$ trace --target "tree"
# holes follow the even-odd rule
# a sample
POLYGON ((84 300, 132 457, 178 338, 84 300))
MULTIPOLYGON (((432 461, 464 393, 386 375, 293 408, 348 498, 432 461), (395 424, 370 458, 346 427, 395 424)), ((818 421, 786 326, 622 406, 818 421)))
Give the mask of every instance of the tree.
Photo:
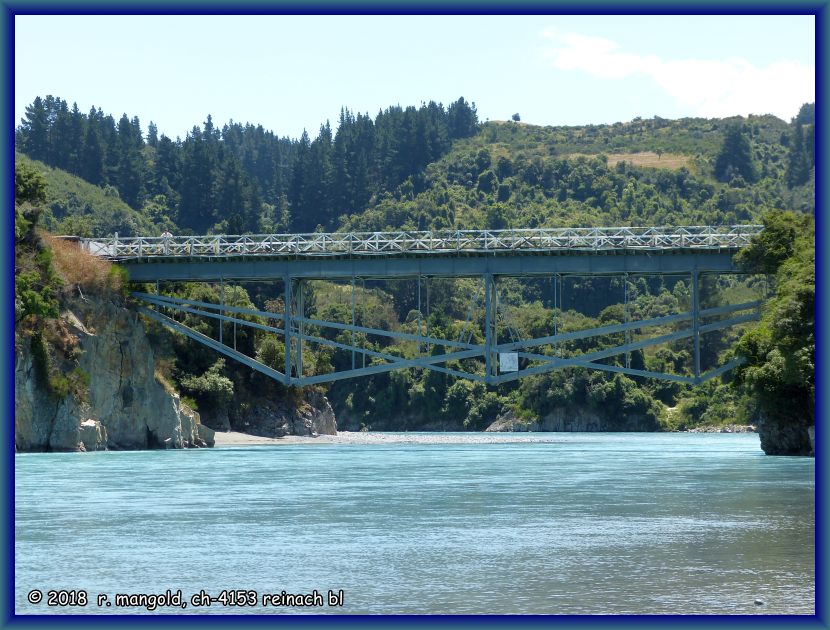
POLYGON ((134 118, 132 123, 124 113, 118 124, 118 137, 119 155, 117 185, 121 198, 132 207, 136 209, 140 208, 143 200, 144 192, 144 161, 141 151, 143 140, 138 119, 134 118))
POLYGON ((765 305, 760 323, 742 335, 734 350, 735 355, 746 361, 735 370, 735 385, 746 388, 756 400, 760 415, 759 430, 763 450, 768 454, 809 454, 810 444, 807 428, 815 423, 815 258, 814 225, 811 216, 802 217, 789 213, 775 213, 764 219, 771 229, 754 238, 741 263, 749 271, 775 273, 775 296, 765 305))
POLYGON ((748 273, 775 274, 783 262, 792 256, 798 235, 805 230, 809 230, 810 218, 790 212, 775 211, 766 214, 762 220, 764 228, 759 234, 753 237, 751 243, 736 255, 735 260, 742 270, 748 273))
POLYGON ((757 178, 754 164, 752 158, 751 147, 742 123, 734 123, 727 128, 722 146, 715 160, 715 175, 721 182, 728 182, 738 175, 750 183, 755 182, 757 178))
POLYGON ((48 163, 61 169, 65 170, 69 170, 70 164, 70 159, 73 149, 71 142, 70 131, 70 115, 66 101, 57 98, 57 110, 54 121, 51 126, 51 129, 48 158, 48 163))
POLYGON ((158 131, 157 127, 153 121, 151 121, 148 126, 147 141, 147 145, 155 148, 157 146, 159 138, 158 137, 158 131))
POLYGON ((21 150, 34 159, 43 161, 47 159, 49 124, 47 113, 42 99, 38 95, 31 105, 26 108, 24 118, 21 122, 21 150))
POLYGON ((155 192, 162 194, 169 194, 164 189, 162 183, 165 179, 168 186, 178 190, 180 183, 180 171, 181 171, 179 147, 169 138, 166 135, 162 134, 156 147, 156 152, 152 184, 155 192))
POLYGON ((494 192, 497 182, 496 177, 492 170, 487 169, 478 176, 477 189, 486 194, 494 192))
POLYGON ((515 122, 520 122, 521 120, 520 114, 518 113, 514 113, 511 118, 515 122))
POLYGON ((201 376, 187 375, 181 379, 181 385, 195 395, 199 400, 212 409, 225 409, 232 399, 234 391, 233 382, 221 373, 225 370, 225 360, 221 357, 205 372, 201 376))
POLYGON ((85 135, 85 118, 78 108, 77 103, 73 103, 73 107, 69 114, 69 128, 68 132, 69 146, 68 166, 70 171, 76 175, 80 176, 85 135))
POLYGON ((15 164, 15 231, 16 241, 33 240, 34 236, 33 230, 37 223, 42 210, 42 206, 46 200, 46 182, 41 172, 24 164, 15 164))
POLYGON ((474 135, 478 129, 478 120, 475 105, 470 106, 463 97, 449 106, 447 112, 449 135, 450 139, 464 138, 474 135))
POLYGON ((179 216, 180 226, 192 228, 196 233, 204 233, 215 222, 214 207, 215 198, 216 156, 198 126, 194 127, 184 143, 181 170, 181 184, 179 190, 181 197, 179 216))
MULTIPOLYGON (((810 136, 810 142, 809 146, 805 147, 805 133, 801 120, 797 119, 793 129, 792 138, 789 144, 789 148, 786 173, 787 185, 791 188, 804 184, 809 180, 812 163, 812 146, 814 134, 810 136)), ((814 127, 810 125, 811 133, 814 127)))
MULTIPOLYGON (((51 252, 43 247, 35 231, 46 197, 46 182, 42 174, 33 168, 23 164, 15 164, 15 322, 19 323, 29 317, 37 319, 57 317, 59 312, 56 291, 60 283, 51 264, 51 252)), ((39 343, 37 347, 44 351, 42 355, 45 359, 45 346, 39 343)), ((39 335, 38 340, 43 341, 39 335)))
POLYGON ((289 200, 291 204, 292 224, 292 229, 300 231, 310 231, 315 225, 313 218, 309 216, 310 212, 307 201, 310 186, 308 182, 307 174, 310 157, 310 143, 308 134, 305 129, 298 144, 289 191, 289 200))
POLYGON ((104 172, 104 148, 98 124, 94 122, 88 122, 80 160, 79 173, 81 177, 92 184, 103 185, 105 181, 104 172))

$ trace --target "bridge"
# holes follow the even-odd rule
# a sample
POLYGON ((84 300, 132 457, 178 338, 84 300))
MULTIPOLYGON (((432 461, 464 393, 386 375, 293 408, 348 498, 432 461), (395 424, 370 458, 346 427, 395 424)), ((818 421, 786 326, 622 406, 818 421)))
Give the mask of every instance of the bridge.
POLYGON ((737 274, 732 256, 762 230, 761 225, 719 226, 582 228, 455 231, 183 236, 81 239, 82 249, 125 266, 133 283, 156 283, 156 293, 136 292, 142 314, 288 386, 301 386, 409 368, 428 369, 493 385, 556 369, 579 367, 696 384, 722 374, 738 364, 737 359, 702 373, 700 345, 702 335, 759 318, 760 300, 706 309, 700 309, 700 278, 705 274, 737 274), (504 322, 505 313, 500 307, 499 281, 504 278, 548 278, 552 284, 554 310, 562 305, 562 280, 573 276, 624 276, 624 322, 580 331, 560 332, 555 317, 548 335, 520 340, 504 322), (417 284, 417 331, 381 330, 356 324, 356 283, 369 279, 407 279, 417 284), (458 340, 430 336, 422 318, 422 286, 431 278, 480 278, 479 290, 470 297, 470 311, 458 340), (691 292, 690 310, 650 319, 629 321, 627 278, 654 275, 687 277, 691 292), (177 321, 174 315, 184 313, 211 318, 233 325, 234 339, 237 325, 251 327, 282 338, 286 349, 282 372, 236 350, 224 340, 224 323, 216 340, 177 321), (305 302, 306 284, 314 279, 348 283, 351 288, 351 323, 326 321, 307 316, 305 302), (694 375, 656 372, 630 367, 630 354, 639 349, 691 338, 694 375), (224 284, 251 280, 280 282, 284 307, 282 313, 225 305, 224 284), (351 367, 324 374, 311 374, 302 361, 305 344, 334 347, 351 353, 351 367), (215 282, 221 284, 220 304, 164 296, 159 291, 160 283, 171 281, 215 282), (417 344, 418 352, 413 359, 364 347, 359 341, 368 335, 417 344), (623 334, 623 344, 577 355, 561 351, 561 343, 623 334), (308 333, 318 330, 347 332, 348 342, 308 333), (509 340, 498 339, 499 321, 511 334, 509 340), (625 366, 601 361, 621 355, 626 357, 625 366))

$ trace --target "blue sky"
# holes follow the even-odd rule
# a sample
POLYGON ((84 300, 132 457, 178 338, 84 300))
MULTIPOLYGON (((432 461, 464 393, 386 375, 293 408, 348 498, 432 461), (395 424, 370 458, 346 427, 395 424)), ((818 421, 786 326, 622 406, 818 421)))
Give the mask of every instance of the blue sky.
POLYGON ((144 130, 152 119, 164 134, 183 137, 210 114, 218 126, 230 120, 260 124, 282 136, 297 137, 307 128, 312 139, 327 118, 335 126, 341 106, 372 115, 390 105, 416 105, 433 99, 448 104, 461 96, 476 103, 480 119, 503 120, 518 112, 524 122, 541 125, 603 124, 643 117, 723 116, 772 113, 788 121, 804 102, 815 101, 815 20, 813 16, 102 16, 35 16, 15 16, 15 113, 18 122, 35 96, 51 94, 76 103, 86 113, 93 104, 118 118, 123 113, 140 118, 144 130))

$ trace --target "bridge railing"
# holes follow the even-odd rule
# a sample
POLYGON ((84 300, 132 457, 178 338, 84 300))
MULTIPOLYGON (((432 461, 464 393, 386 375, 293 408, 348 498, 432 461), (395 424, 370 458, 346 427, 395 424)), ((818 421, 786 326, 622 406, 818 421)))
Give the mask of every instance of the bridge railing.
POLYGON ((190 236, 166 237, 114 237, 102 239, 81 239, 82 248, 95 255, 118 260, 163 257, 189 257, 391 255, 413 253, 471 252, 546 251, 564 250, 573 251, 692 249, 736 249, 748 245, 751 238, 762 230, 761 225, 738 225, 730 226, 542 228, 491 230, 420 231, 190 236))

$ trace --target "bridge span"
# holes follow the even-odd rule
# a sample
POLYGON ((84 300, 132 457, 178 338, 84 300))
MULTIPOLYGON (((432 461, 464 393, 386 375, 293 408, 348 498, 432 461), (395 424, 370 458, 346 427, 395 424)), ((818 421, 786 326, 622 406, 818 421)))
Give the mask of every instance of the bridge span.
POLYGON ((736 360, 702 373, 699 342, 704 334, 759 318, 760 300, 700 310, 700 277, 704 274, 739 274, 732 256, 763 229, 758 225, 735 226, 635 227, 489 230, 478 231, 338 233, 186 236, 81 239, 82 249, 125 266, 133 283, 156 283, 156 293, 137 292, 132 295, 149 307, 139 310, 156 321, 287 385, 301 386, 413 367, 434 370, 495 385, 533 374, 568 367, 580 367, 697 384, 737 366, 736 360), (582 331, 559 332, 555 317, 548 335, 539 338, 498 340, 499 322, 504 320, 498 289, 500 278, 548 278, 561 289, 563 277, 619 274, 627 279, 639 275, 687 276, 691 292, 691 308, 685 312, 639 321, 628 320, 627 288, 625 296, 626 322, 582 331), (473 297, 465 330, 479 329, 483 343, 472 343, 472 333, 455 340, 432 337, 421 326, 421 282, 435 278, 480 277, 480 288, 473 297), (375 329, 357 325, 355 311, 355 284, 370 279, 406 279, 418 282, 418 332, 375 329), (219 339, 210 338, 174 319, 184 313, 212 318, 235 326, 248 326, 279 336, 285 344, 285 362, 282 371, 241 353, 224 341, 224 325, 219 325, 219 339), (351 285, 351 322, 331 322, 307 317, 304 301, 306 283, 315 280, 348 281, 351 285), (694 365, 691 374, 658 373, 630 367, 630 354, 638 349, 690 338, 694 365), (249 280, 281 282, 284 309, 281 313, 236 307, 224 304, 224 283, 249 280), (325 374, 312 374, 302 361, 305 344, 324 345, 352 352, 352 367, 325 374), (160 283, 171 281, 217 282, 222 286, 219 305, 160 295, 160 283), (361 346, 358 340, 368 334, 418 344, 418 355, 411 359, 361 346), (613 347, 581 354, 562 351, 562 344, 574 340, 622 334, 625 342, 613 347), (346 343, 309 331, 346 331, 352 339, 346 343), (624 365, 602 361, 625 355, 624 365))

